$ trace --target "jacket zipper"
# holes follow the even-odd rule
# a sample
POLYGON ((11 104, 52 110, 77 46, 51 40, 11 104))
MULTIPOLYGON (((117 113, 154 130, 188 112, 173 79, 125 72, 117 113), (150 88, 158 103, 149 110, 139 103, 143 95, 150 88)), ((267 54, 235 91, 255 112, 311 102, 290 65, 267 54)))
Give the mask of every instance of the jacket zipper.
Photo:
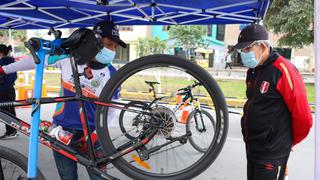
MULTIPOLYGON (((246 143, 247 142, 248 132, 247 124, 248 118, 247 119, 248 115, 248 110, 251 103, 255 98, 257 95, 256 91, 257 81, 260 75, 260 73, 258 70, 256 75, 255 75, 256 77, 254 83, 254 94, 253 98, 249 100, 247 105, 246 108, 246 112, 247 112, 245 117, 244 118, 244 125, 245 131, 245 135, 244 139, 246 143)), ((255 73, 254 71, 253 73, 255 73)))

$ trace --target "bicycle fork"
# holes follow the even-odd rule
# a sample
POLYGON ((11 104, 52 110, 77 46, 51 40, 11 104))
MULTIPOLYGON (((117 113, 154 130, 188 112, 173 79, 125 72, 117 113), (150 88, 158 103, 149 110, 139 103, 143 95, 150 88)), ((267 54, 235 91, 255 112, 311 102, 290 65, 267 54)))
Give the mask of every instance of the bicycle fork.
POLYGON ((201 108, 200 103, 197 98, 196 100, 196 104, 197 102, 196 109, 194 116, 196 125, 196 129, 200 132, 205 132, 206 130, 204 123, 202 112, 201 108), (201 130, 199 126, 197 114, 199 111, 200 119, 202 121, 200 121, 202 125, 202 129, 201 130))

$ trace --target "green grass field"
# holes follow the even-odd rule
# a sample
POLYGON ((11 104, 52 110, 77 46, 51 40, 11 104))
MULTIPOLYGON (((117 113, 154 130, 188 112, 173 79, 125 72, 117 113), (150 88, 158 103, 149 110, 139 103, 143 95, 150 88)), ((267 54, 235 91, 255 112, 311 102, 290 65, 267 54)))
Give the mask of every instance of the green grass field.
MULTIPOLYGON (((226 97, 245 97, 245 92, 246 86, 244 81, 234 80, 235 81, 231 81, 227 80, 229 81, 217 81, 225 96, 226 97)), ((124 84, 122 88, 132 91, 147 91, 149 87, 145 86, 141 86, 141 85, 144 80, 154 81, 156 80, 152 77, 137 77, 130 79, 130 81, 129 82, 124 84), (136 82, 141 82, 139 83, 136 82)), ((166 84, 170 84, 170 86, 163 86, 163 89, 167 89, 186 86, 187 84, 191 82, 185 79, 177 78, 166 78, 166 84)), ((44 79, 45 80, 47 85, 54 86, 60 86, 60 75, 55 74, 51 74, 47 73, 49 74, 45 74, 44 79)), ((314 104, 315 95, 315 91, 314 84, 306 84, 306 88, 309 102, 314 104)), ((30 78, 31 81, 31 75, 29 78, 30 78)))

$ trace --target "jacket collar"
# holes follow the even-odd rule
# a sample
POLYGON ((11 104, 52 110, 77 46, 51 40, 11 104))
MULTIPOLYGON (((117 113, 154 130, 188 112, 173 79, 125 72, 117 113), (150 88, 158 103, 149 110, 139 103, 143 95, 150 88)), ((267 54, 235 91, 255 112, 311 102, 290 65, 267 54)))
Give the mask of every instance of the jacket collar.
POLYGON ((101 69, 107 66, 108 65, 104 64, 94 61, 89 61, 88 66, 92 69, 101 69))
POLYGON ((256 67, 255 69, 258 69, 263 68, 269 65, 270 64, 271 64, 276 60, 277 60, 280 55, 275 51, 270 48, 270 54, 266 61, 261 65, 256 67))

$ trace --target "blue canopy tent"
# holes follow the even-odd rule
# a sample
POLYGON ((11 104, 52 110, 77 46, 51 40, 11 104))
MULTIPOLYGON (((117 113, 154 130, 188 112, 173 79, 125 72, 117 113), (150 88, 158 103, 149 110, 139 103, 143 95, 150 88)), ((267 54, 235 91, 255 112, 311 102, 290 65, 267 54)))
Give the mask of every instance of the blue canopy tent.
MULTIPOLYGON (((98 20, 109 19, 120 25, 177 25, 200 24, 241 24, 259 22, 263 19, 272 0, 182 0, 96 0, 36 0, 1 0, 0 5, 0 29, 47 29, 51 27, 58 28, 87 27, 93 26, 98 20)), ((319 91, 316 91, 316 138, 318 137, 317 133, 320 125, 317 121, 319 118, 319 106, 320 104, 319 91)), ((33 158, 37 159, 37 143, 29 145, 29 159, 33 158)), ((316 160, 315 179, 320 179, 320 171, 316 171, 318 170, 320 159, 316 153, 316 160)), ((316 60, 317 64, 316 89, 320 89, 319 74, 318 70, 320 63, 316 60)), ((31 139, 37 139, 38 134, 37 129, 31 129, 31 139)), ((315 11, 319 20, 320 2, 316 1, 315 11)), ((314 28, 316 31, 315 39, 320 36, 319 28, 314 28)), ((320 48, 320 45, 316 39, 316 47, 320 48)), ((320 26, 319 21, 315 22, 316 27, 320 26)), ((320 146, 317 138, 316 149, 320 146)), ((31 168, 35 173, 36 169, 35 165, 31 168)), ((316 50, 318 59, 320 52, 316 50)))
POLYGON ((168 25, 187 24, 239 24, 257 22, 263 19, 266 13, 266 9, 270 6, 271 0, 214 0, 210 1, 206 0, 189 0, 185 1, 177 0, 115 0, 105 1, 105 5, 98 5, 95 0, 38 0, 2 0, 0 3, 0 28, 25 29, 31 29, 48 28, 52 27, 57 28, 86 27, 91 26, 100 19, 112 19, 117 25, 159 25, 164 24, 168 25))

